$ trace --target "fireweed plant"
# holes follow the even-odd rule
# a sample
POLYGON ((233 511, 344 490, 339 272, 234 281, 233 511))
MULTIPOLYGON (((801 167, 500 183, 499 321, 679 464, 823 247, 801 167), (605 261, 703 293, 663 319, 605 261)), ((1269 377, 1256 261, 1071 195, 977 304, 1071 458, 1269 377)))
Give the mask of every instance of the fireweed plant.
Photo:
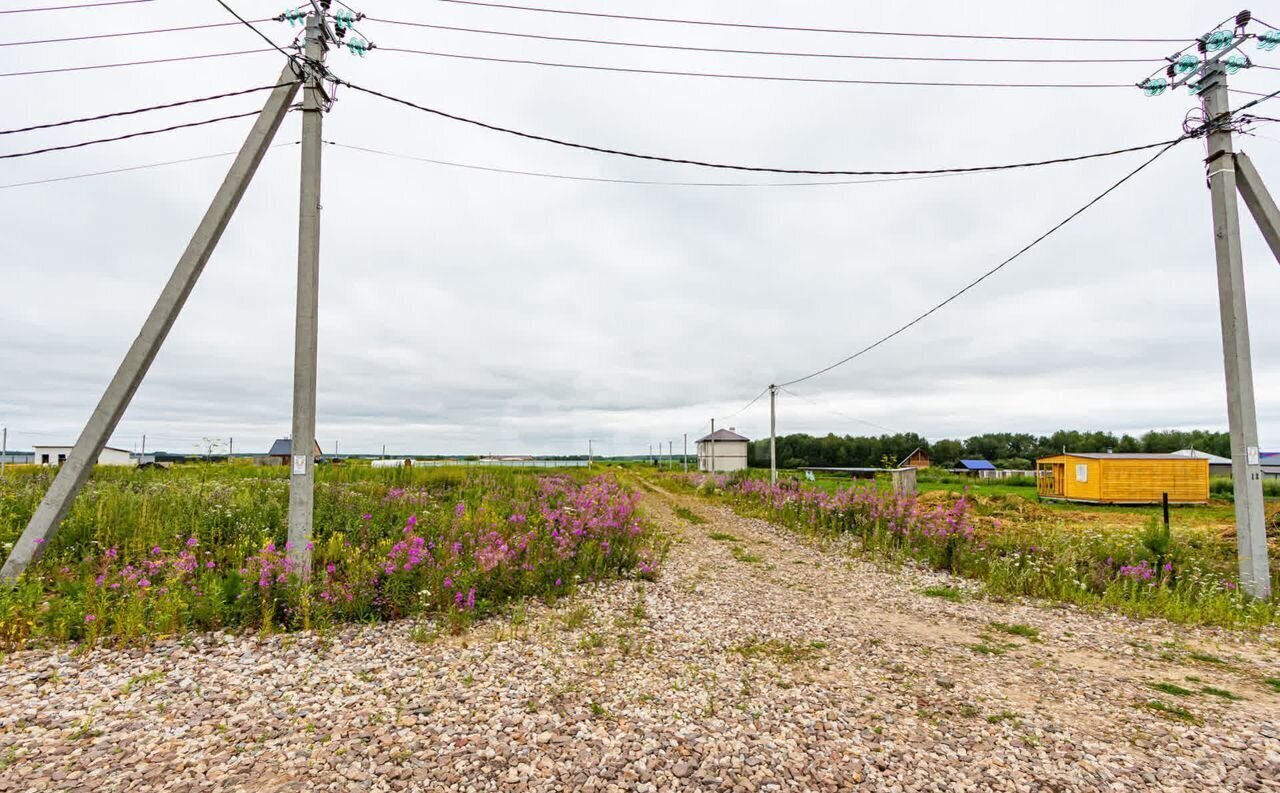
MULTIPOLYGON (((912 559, 936 569, 982 581, 990 593, 999 596, 1029 596, 1082 605, 1108 607, 1136 616, 1160 616, 1179 622, 1258 626, 1279 621, 1274 603, 1247 600, 1237 589, 1234 544, 1204 531, 1171 535, 1154 518, 1140 529, 1106 529, 1059 520, 1034 520, 997 518, 998 511, 965 494, 900 498, 874 483, 858 483, 832 492, 788 478, 775 484, 747 475, 674 474, 664 479, 664 485, 728 502, 738 513, 766 519, 802 533, 855 536, 863 553, 900 560, 912 559)), ((1280 592, 1280 579, 1272 585, 1280 592)))
MULTIPOLYGON (((317 483, 312 575, 305 586, 287 558, 287 480, 281 470, 236 466, 184 466, 170 471, 98 470, 44 555, 13 588, 0 589, 0 646, 13 648, 33 638, 94 642, 104 639, 144 641, 154 636, 220 628, 291 629, 428 614, 457 629, 514 597, 561 595, 583 582, 621 576, 652 577, 662 550, 637 508, 638 497, 609 476, 589 477, 585 472, 539 473, 486 469, 374 469, 353 466, 322 470, 317 483)), ((0 541, 6 551, 20 533, 51 479, 49 471, 11 470, 0 483, 0 541)))

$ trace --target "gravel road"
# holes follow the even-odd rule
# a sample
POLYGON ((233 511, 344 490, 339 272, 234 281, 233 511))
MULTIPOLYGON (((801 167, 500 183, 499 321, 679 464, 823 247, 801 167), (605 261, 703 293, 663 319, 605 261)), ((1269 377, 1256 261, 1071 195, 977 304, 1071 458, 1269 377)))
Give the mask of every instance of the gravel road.
POLYGON ((0 791, 246 790, 633 791, 1280 790, 1280 694, 1263 681, 1280 676, 1280 641, 1274 631, 1252 635, 970 597, 955 602, 921 593, 935 585, 971 586, 928 571, 877 565, 699 500, 649 489, 645 508, 675 539, 657 582, 625 581, 587 587, 552 606, 529 604, 460 636, 433 636, 428 625, 401 623, 265 638, 216 634, 163 642, 145 650, 32 650, 8 655, 0 666, 0 791), (689 507, 707 523, 693 524, 672 514, 673 503, 689 507))

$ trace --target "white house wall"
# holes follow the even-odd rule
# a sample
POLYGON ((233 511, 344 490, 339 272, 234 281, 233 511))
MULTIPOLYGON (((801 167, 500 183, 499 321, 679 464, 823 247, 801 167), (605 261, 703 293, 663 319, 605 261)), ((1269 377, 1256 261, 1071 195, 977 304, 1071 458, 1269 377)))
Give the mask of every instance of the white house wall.
MULTIPOLYGON (((748 441, 718 441, 714 443, 715 451, 715 473, 729 473, 746 469, 748 465, 748 441)), ((708 472, 711 470, 711 444, 707 442, 697 443, 698 471, 708 472)))

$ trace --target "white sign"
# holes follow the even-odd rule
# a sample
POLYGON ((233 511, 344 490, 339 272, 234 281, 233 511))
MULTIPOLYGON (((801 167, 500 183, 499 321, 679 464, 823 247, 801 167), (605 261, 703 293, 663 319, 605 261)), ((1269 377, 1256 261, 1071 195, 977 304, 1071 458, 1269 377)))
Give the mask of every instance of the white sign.
POLYGON ((805 471, 807 481, 815 481, 815 474, 811 471, 805 471))
POLYGON ((1088 464, 1076 464, 1076 478, 1078 482, 1088 482, 1088 464))
POLYGON ((1259 447, 1251 446, 1247 448, 1247 465, 1260 465, 1260 454, 1259 447))
POLYGON ((304 476, 307 472, 307 455, 294 455, 292 459, 292 474, 296 476, 304 476))

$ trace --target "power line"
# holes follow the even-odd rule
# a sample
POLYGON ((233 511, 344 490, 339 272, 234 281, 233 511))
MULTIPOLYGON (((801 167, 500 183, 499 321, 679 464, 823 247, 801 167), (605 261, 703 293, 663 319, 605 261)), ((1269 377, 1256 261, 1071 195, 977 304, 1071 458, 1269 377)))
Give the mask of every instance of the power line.
POLYGON ((4 73, 0 73, 0 78, 16 77, 115 68, 169 63, 273 52, 269 49, 254 49, 163 58, 78 66, 43 69, 4 73))
POLYGON ((806 396, 779 386, 778 390, 801 399, 818 408, 835 414, 848 420, 863 424, 895 434, 901 434, 896 430, 867 420, 854 417, 828 406, 824 407, 814 400, 806 396))
POLYGON ((49 11, 85 9, 98 7, 152 2, 154 0, 106 0, 105 2, 101 2, 82 4, 38 7, 7 10, 0 11, 0 14, 11 14, 49 11))
POLYGON ((242 16, 237 12, 223 0, 215 0, 221 6, 241 23, 255 33, 273 48, 291 60, 295 60, 295 55, 287 51, 274 42, 272 39, 256 27, 254 23, 242 16))
POLYGON ((445 25, 371 17, 366 18, 372 22, 421 28, 538 40, 668 50, 715 53, 859 60, 984 63, 1100 64, 1165 62, 1163 58, 1001 58, 902 56, 830 53, 705 47, 559 36, 445 25))
POLYGON ((721 420, 727 420, 736 416, 744 412, 757 402, 769 391, 769 387, 767 386, 752 399, 742 407, 733 412, 721 417, 721 420))
POLYGON ((1128 37, 1067 37, 932 33, 855 29, 790 26, 643 16, 528 6, 473 0, 437 0, 441 2, 463 5, 574 16, 719 27, 806 32, 924 38, 1057 42, 1126 43, 1181 43, 1196 37, 1170 38, 1128 37))
POLYGON ((779 82, 792 82, 821 84, 939 87, 1000 88, 1106 89, 1134 89, 1131 83, 1025 83, 1003 82, 947 81, 881 80, 799 77, 653 69, 544 61, 531 59, 506 58, 392 47, 379 47, 378 51, 486 62, 621 73, 779 82))
POLYGON ((1086 211, 1146 168, 1179 143, 1192 136, 1186 135, 1171 142, 1142 164, 1025 246, 942 301, 902 326, 844 358, 809 374, 781 383, 780 387, 790 386, 811 379, 845 364, 873 350, 922 321, 957 299, 1020 257, 1086 211))
POLYGON ((105 143, 158 134, 183 129, 201 126, 258 115, 260 111, 255 110, 248 112, 174 125, 162 128, 131 133, 113 137, 97 139, 70 144, 8 154, 0 154, 0 160, 19 158, 52 152, 80 148, 105 143))
POLYGON ((117 111, 95 116, 85 117, 6 130, 0 130, 0 135, 5 135, 59 127, 125 116, 207 102, 274 89, 279 85, 268 85, 232 92, 122 111, 117 111))
POLYGON ((790 182, 699 182, 592 177, 502 168, 428 158, 325 140, 326 144, 341 148, 394 158, 431 164, 485 172, 581 182, 635 185, 688 187, 792 187, 876 184, 941 178, 964 175, 955 173, 853 180, 790 182))
POLYGON ((1107 157, 1169 145, 1179 140, 1158 142, 1091 154, 1055 158, 1038 161, 997 165, 934 169, 868 170, 831 170, 784 168, 720 163, 637 153, 568 141, 500 126, 424 106, 337 78, 337 84, 430 114, 494 131, 561 146, 636 159, 720 169, 754 172, 835 176, 885 176, 985 172, 1066 163, 1107 157))
MULTIPOLYGON (((0 184, 0 190, 47 184, 149 169, 220 158, 235 155, 236 151, 230 151, 211 154, 105 170, 15 183, 0 184)), ((298 145, 299 141, 273 144, 270 148, 278 148, 284 146, 298 145)))
MULTIPOLYGON (((210 29, 239 26, 240 22, 222 22, 183 26, 111 33, 102 33, 68 37, 28 40, 9 42, 0 42, 0 47, 5 47, 50 44, 113 38, 128 37, 155 34, 210 29)), ((267 22, 271 19, 255 19, 250 22, 267 22)))

